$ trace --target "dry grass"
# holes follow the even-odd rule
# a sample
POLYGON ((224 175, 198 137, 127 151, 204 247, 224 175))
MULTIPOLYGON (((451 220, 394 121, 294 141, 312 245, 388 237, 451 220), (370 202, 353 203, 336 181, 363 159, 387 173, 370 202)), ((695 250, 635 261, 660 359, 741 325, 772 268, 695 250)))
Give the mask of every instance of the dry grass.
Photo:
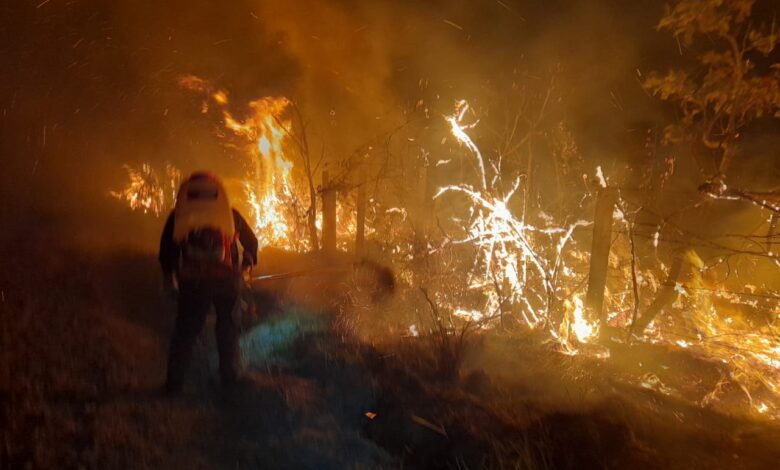
MULTIPOLYGON (((152 368, 153 377, 141 375, 142 370, 148 375, 162 348, 156 338, 118 316, 107 314, 96 279, 100 279, 99 265, 77 253, 47 241, 50 250, 44 255, 30 250, 42 240, 36 240, 18 251, 3 253, 4 267, 0 284, 5 299, 0 320, 3 342, 2 355, 0 360, 3 427, 2 460, 12 467, 29 465, 46 468, 59 467, 140 466, 159 457, 160 446, 149 447, 150 438, 167 437, 151 414, 166 414, 164 409, 150 410, 135 404, 144 398, 144 390, 159 380, 160 367, 152 368)), ((178 418, 188 420, 186 412, 178 418)))
MULTIPOLYGON (((4 268, 0 275, 0 340, 0 468, 200 468, 296 466, 339 468, 448 468, 527 469, 570 468, 775 468, 780 456, 775 444, 780 437, 777 426, 730 417, 615 381, 617 358, 609 369, 602 363, 557 355, 531 339, 474 336, 448 337, 444 354, 440 342, 422 337, 393 340, 391 335, 371 346, 343 328, 323 329, 323 317, 289 309, 268 318, 245 338, 246 355, 252 364, 254 387, 233 396, 224 396, 214 384, 213 371, 204 367, 190 394, 174 401, 160 398, 156 391, 163 378, 164 351, 173 315, 157 291, 156 264, 151 256, 128 253, 88 255, 48 239, 1 244, 15 247, 0 254, 4 268)), ((364 326, 373 323, 369 303, 362 302, 364 326)), ((205 364, 213 344, 207 340, 199 358, 205 364)))

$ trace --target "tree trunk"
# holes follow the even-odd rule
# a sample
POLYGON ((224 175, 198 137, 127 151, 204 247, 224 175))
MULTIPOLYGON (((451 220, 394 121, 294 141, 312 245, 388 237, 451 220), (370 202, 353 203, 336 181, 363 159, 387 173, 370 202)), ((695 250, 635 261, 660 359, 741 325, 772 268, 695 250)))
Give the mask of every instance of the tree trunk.
POLYGON ((310 205, 307 214, 307 221, 311 251, 319 251, 319 242, 316 224, 317 204, 317 198, 315 189, 312 181, 310 179, 310 205))

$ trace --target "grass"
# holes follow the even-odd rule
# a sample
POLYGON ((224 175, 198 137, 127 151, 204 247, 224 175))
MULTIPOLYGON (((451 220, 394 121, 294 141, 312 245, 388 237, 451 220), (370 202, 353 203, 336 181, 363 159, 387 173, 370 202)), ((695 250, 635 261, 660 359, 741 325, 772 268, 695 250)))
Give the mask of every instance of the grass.
MULTIPOLYGON (((278 302, 275 312, 246 334, 241 343, 254 385, 236 394, 226 394, 218 388, 213 364, 213 334, 206 328, 190 390, 181 399, 167 400, 156 394, 164 376, 165 348, 173 319, 172 306, 159 294, 156 262, 151 255, 116 251, 91 254, 51 239, 4 240, 0 278, 0 468, 217 468, 256 467, 511 469, 595 468, 777 468, 779 431, 776 425, 726 415, 619 380, 628 366, 639 358, 646 365, 654 352, 626 352, 607 363, 554 353, 532 338, 504 337, 475 332, 442 350, 440 342, 388 333, 376 312, 387 313, 387 306, 358 302, 361 313, 358 328, 332 328, 350 314, 348 306, 333 317, 278 302)), ((705 365, 692 362, 677 370, 706 377, 705 365)))
MULTIPOLYGON (((149 452, 148 436, 157 437, 161 428, 137 413, 135 390, 149 385, 149 378, 139 375, 140 368, 149 372, 150 357, 157 356, 160 346, 155 338, 139 333, 139 328, 119 317, 106 315, 96 281, 99 267, 84 256, 48 241, 51 251, 45 255, 25 250, 3 253, 4 267, 0 284, 5 299, 0 320, 3 347, 0 358, 3 429, 1 459, 11 468, 29 465, 40 468, 118 466, 142 464, 145 458, 155 459, 155 452, 149 452), (122 397, 106 405, 106 396, 122 397)), ((160 373, 159 367, 152 372, 160 373)))

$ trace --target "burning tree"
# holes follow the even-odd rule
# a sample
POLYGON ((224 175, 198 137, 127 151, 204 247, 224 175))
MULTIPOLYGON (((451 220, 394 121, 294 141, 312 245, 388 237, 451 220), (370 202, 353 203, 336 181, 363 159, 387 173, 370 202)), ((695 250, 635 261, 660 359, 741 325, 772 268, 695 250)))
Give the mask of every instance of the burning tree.
POLYGON ((423 134, 413 134, 417 126, 410 126, 409 134, 387 153, 395 152, 394 161, 380 165, 389 167, 374 194, 377 199, 370 209, 375 227, 380 227, 382 249, 398 268, 400 280, 409 287, 410 303, 417 302, 414 335, 429 330, 440 337, 444 328, 456 337, 463 333, 462 328, 495 329, 516 332, 536 330, 568 353, 575 353, 581 345, 594 339, 599 327, 585 317, 579 296, 581 265, 587 262, 587 255, 577 248, 575 232, 589 225, 588 216, 572 217, 581 209, 579 200, 563 188, 584 184, 576 142, 558 113, 559 91, 552 76, 550 81, 523 79, 500 100, 507 105, 506 113, 497 112, 500 105, 482 107, 478 112, 465 100, 456 101, 454 112, 429 120, 428 109, 420 105, 423 134), (561 191, 552 190, 555 185, 540 184, 551 174, 561 191), (428 321, 429 312, 435 312, 435 322, 428 321))

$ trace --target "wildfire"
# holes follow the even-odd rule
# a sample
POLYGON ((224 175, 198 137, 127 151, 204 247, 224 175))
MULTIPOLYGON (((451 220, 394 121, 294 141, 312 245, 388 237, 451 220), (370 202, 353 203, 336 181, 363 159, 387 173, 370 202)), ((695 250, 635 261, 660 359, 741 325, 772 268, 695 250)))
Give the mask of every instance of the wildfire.
MULTIPOLYGON (((464 124, 464 118, 469 108, 464 100, 456 104, 455 113, 444 118, 450 125, 450 132, 478 162, 480 187, 476 188, 465 183, 441 186, 435 198, 451 193, 464 195, 469 203, 469 218, 462 237, 453 241, 474 249, 475 259, 470 273, 469 289, 483 293, 486 302, 481 309, 453 305, 454 316, 469 320, 489 318, 500 303, 519 313, 529 328, 545 325, 550 336, 565 354, 586 354, 601 358, 609 357, 608 351, 592 344, 600 332, 600 325, 588 318, 580 295, 569 293, 566 285, 572 282, 585 265, 574 265, 588 255, 570 247, 574 229, 590 224, 584 220, 565 227, 554 224, 549 216, 544 227, 529 225, 525 214, 516 215, 510 208, 510 201, 520 186, 520 179, 516 179, 507 194, 498 194, 494 188, 502 175, 487 176, 485 158, 468 133, 478 123, 464 124), (563 313, 556 325, 552 320, 556 303, 563 306, 563 313)), ((728 379, 743 391, 754 413, 770 417, 780 417, 777 404, 780 393, 780 339, 770 324, 755 328, 735 315, 727 315, 716 307, 716 300, 727 301, 733 305, 746 304, 739 296, 707 287, 700 276, 705 264, 691 251, 686 258, 694 274, 691 281, 673 286, 678 298, 672 308, 684 311, 666 320, 663 325, 652 324, 652 333, 642 339, 655 343, 664 343, 728 366, 728 379)), ((605 296, 612 312, 608 317, 611 325, 628 329, 634 298, 608 289, 605 296)), ((639 385, 668 395, 676 392, 656 376, 647 375, 636 379, 639 385)), ((723 392, 722 382, 703 397, 701 404, 713 403, 723 392)), ((637 273, 638 279, 659 285, 653 272, 647 270, 637 273)), ((617 219, 630 230, 630 223, 623 209, 616 211, 617 219)), ((608 184, 603 172, 598 166, 595 177, 602 187, 608 184)), ((766 309, 777 310, 778 301, 767 301, 766 309)), ((657 247, 661 235, 657 231, 650 241, 657 247)), ((624 269, 623 279, 631 279, 630 273, 624 269)))
MULTIPOLYGON (((213 107, 221 112, 222 123, 233 135, 245 141, 241 154, 246 172, 241 182, 245 198, 236 202, 245 204, 250 209, 250 219, 261 246, 274 245, 282 248, 295 249, 306 243, 306 237, 292 237, 296 221, 301 215, 295 213, 296 199, 293 189, 293 163, 285 154, 285 145, 291 131, 291 122, 283 116, 291 103, 285 97, 265 97, 249 103, 250 115, 243 120, 236 118, 228 109, 230 102, 228 91, 213 88, 209 82, 195 76, 190 75, 179 78, 179 83, 183 88, 200 93, 206 97, 201 109, 206 114, 213 107)), ((129 181, 124 189, 109 193, 114 197, 123 200, 134 210, 138 210, 158 216, 173 207, 181 175, 180 171, 171 165, 166 166, 164 183, 149 163, 143 163, 139 169, 127 166, 129 181)))
MULTIPOLYGON (((457 103, 454 114, 445 118, 450 124, 452 135, 469 149, 477 161, 482 189, 475 189, 465 183, 440 187, 434 198, 438 198, 447 193, 457 193, 465 196, 471 204, 471 219, 464 236, 454 243, 470 245, 477 251, 470 283, 472 289, 484 291, 487 300, 485 310, 493 310, 498 302, 497 297, 503 297, 520 311, 527 326, 533 328, 548 323, 550 311, 550 301, 561 293, 556 281, 560 275, 565 277, 573 275, 574 271, 566 269, 563 261, 566 247, 571 240, 574 229, 590 224, 586 221, 578 221, 564 228, 550 224, 546 227, 536 227, 525 222, 525 217, 515 215, 509 208, 510 202, 520 187, 521 180, 517 177, 507 193, 502 195, 486 188, 485 158, 466 131, 475 127, 477 123, 463 124, 463 118, 469 108, 467 102, 462 100, 457 103), (546 240, 545 246, 550 246, 549 241, 554 239, 553 250, 536 249, 538 237, 546 240)), ((581 316, 576 326, 585 338, 584 321, 581 316)), ((497 182, 501 175, 497 173, 491 183, 497 182)), ((460 311, 471 311, 461 307, 460 311)))
POLYGON ((281 117, 290 102, 285 98, 266 98, 249 103, 254 114, 242 123, 237 122, 225 111, 225 122, 227 127, 239 135, 244 136, 254 144, 250 148, 251 167, 243 183, 248 202, 251 207, 255 231, 263 245, 288 246, 292 214, 285 210, 285 205, 292 197, 292 162, 285 157, 283 143, 288 134, 290 127, 289 121, 282 121, 281 117))
MULTIPOLYGON (((620 268, 615 248, 610 256, 610 269, 619 269, 623 281, 611 280, 604 297, 609 314, 603 325, 589 316, 579 289, 589 261, 588 253, 577 248, 574 230, 591 225, 587 220, 559 223, 545 212, 535 219, 525 212, 527 205, 513 200, 523 193, 523 179, 517 177, 505 184, 495 162, 486 159, 470 134, 480 121, 466 122, 470 105, 464 100, 457 102, 453 115, 444 116, 451 134, 476 162, 476 185, 464 182, 441 185, 433 198, 438 199, 450 195, 467 201, 467 215, 455 214, 450 218, 459 233, 446 241, 472 255, 465 283, 469 296, 463 302, 446 298, 440 299, 454 318, 488 329, 495 325, 498 314, 507 311, 516 314, 524 328, 544 331, 560 352, 607 359, 610 353, 595 340, 606 327, 628 329, 636 300, 629 294, 632 275, 652 294, 662 288, 661 277, 670 271, 666 266, 628 271, 627 267, 620 268)), ((703 406, 717 401, 727 391, 726 382, 738 385, 756 415, 780 418, 780 340, 771 321, 759 327, 751 324, 728 306, 745 306, 780 311, 778 300, 749 301, 703 281, 704 264, 692 250, 685 258, 693 274, 685 280, 674 280, 675 298, 668 312, 661 313, 634 341, 663 344, 725 367, 724 378, 699 401, 703 406)), ((297 198, 293 177, 293 164, 284 152, 293 127, 285 116, 291 104, 285 97, 268 97, 250 102, 248 117, 238 118, 229 111, 230 100, 227 91, 214 89, 198 77, 187 76, 179 81, 185 88, 203 93, 207 98, 202 110, 218 109, 223 127, 242 141, 241 152, 247 170, 241 182, 251 219, 261 244, 298 249, 307 237, 294 236, 301 216, 295 212, 297 198)), ((181 174, 169 164, 162 176, 146 163, 137 168, 126 166, 129 181, 123 189, 110 195, 125 202, 133 209, 158 216, 173 206, 181 174)), ((641 387, 679 396, 672 380, 647 373, 634 381, 641 387)), ((338 207, 339 231, 354 232, 357 219, 343 203, 338 207)), ((632 213, 623 207, 614 214, 628 232, 633 230, 632 213)), ((598 166, 594 175, 601 188, 613 183, 598 166)), ((407 220, 406 208, 388 208, 385 214, 407 220)), ((655 227, 649 241, 655 249, 662 241, 660 228, 655 227)), ((397 240, 387 240, 396 244, 393 252, 404 256, 411 250, 397 240)), ((410 335, 417 336, 417 326, 410 326, 410 335)))
MULTIPOLYGON (((251 211, 251 221, 261 246, 271 245, 292 249, 291 235, 295 214, 290 210, 294 197, 292 175, 293 164, 284 153, 285 142, 291 131, 291 122, 284 117, 285 112, 290 105, 290 101, 283 97, 266 97, 249 103, 250 115, 244 120, 237 119, 227 108, 230 103, 228 92, 221 90, 214 90, 209 83, 195 76, 186 76, 179 79, 182 87, 207 95, 214 104, 221 109, 224 126, 236 136, 246 140, 244 155, 248 161, 246 174, 242 182, 247 204, 251 211)), ((208 111, 208 103, 203 108, 208 111)))
POLYGON ((173 165, 167 164, 165 173, 167 178, 163 181, 149 163, 143 163, 140 168, 135 168, 128 165, 124 166, 128 174, 129 181, 122 190, 109 192, 110 196, 125 201, 132 210, 139 210, 145 214, 150 213, 158 217, 175 204, 176 193, 181 177, 180 173, 173 165))

